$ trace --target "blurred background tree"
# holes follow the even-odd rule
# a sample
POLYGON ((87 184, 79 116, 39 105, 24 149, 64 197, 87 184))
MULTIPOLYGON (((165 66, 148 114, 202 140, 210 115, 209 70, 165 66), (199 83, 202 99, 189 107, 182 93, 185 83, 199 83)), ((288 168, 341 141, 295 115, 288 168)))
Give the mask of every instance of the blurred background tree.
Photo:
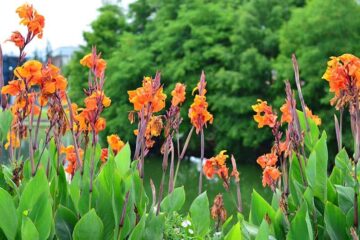
MULTIPOLYGON (((184 82, 187 86, 187 101, 183 109, 184 121, 180 132, 185 136, 190 128, 187 110, 193 99, 191 92, 199 78, 201 71, 205 70, 208 83, 208 97, 211 111, 214 116, 214 124, 209 126, 206 131, 207 151, 206 156, 211 156, 214 151, 225 149, 236 154, 241 161, 255 160, 254 152, 261 152, 268 148, 271 141, 270 131, 257 131, 257 125, 253 122, 251 105, 255 103, 257 98, 267 99, 278 107, 283 103, 285 97, 283 80, 293 78, 291 55, 294 51, 297 55, 301 70, 301 75, 304 85, 304 95, 309 107, 323 118, 329 118, 323 123, 330 137, 334 136, 332 117, 326 116, 324 110, 329 111, 328 102, 330 98, 327 85, 321 77, 325 70, 328 57, 346 52, 359 53, 358 45, 360 25, 358 24, 359 4, 354 0, 231 0, 227 1, 185 0, 162 1, 158 0, 138 0, 130 4, 126 16, 116 5, 107 5, 100 9, 100 15, 91 25, 93 31, 84 33, 86 44, 74 57, 67 70, 72 96, 78 99, 83 98, 82 90, 87 78, 86 70, 79 65, 80 58, 90 51, 92 45, 96 45, 108 63, 106 91, 112 100, 112 105, 106 112, 108 123, 108 132, 118 132, 124 140, 134 141, 133 130, 136 126, 129 127, 128 112, 131 108, 126 91, 138 87, 144 76, 154 76, 157 70, 162 71, 162 80, 169 95, 176 82, 184 82)), ((193 139, 191 149, 196 149, 197 140, 193 139)))

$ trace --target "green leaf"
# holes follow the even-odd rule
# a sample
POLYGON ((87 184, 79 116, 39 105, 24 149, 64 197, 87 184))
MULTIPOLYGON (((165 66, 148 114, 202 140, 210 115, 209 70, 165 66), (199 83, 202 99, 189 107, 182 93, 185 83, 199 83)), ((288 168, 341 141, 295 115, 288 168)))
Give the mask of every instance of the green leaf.
POLYGON ((291 222, 290 230, 287 239, 302 240, 312 240, 313 238, 313 230, 311 224, 311 223, 307 209, 306 204, 302 204, 301 208, 297 211, 295 216, 293 220, 291 222))
POLYGON ((131 152, 129 143, 126 143, 126 144, 121 150, 115 157, 116 166, 120 171, 121 176, 124 176, 126 172, 130 169, 131 157, 131 152))
POLYGON ((39 233, 36 227, 29 217, 23 216, 22 221, 21 232, 21 236, 22 240, 35 240, 40 239, 39 234, 39 233))
POLYGON ((97 215, 94 209, 92 209, 87 213, 79 220, 75 226, 73 233, 73 239, 76 240, 86 240, 91 239, 95 240, 99 239, 99 240, 103 239, 103 224, 101 220, 97 215))
POLYGON ((146 221, 146 214, 144 213, 139 222, 133 230, 131 234, 130 235, 129 240, 134 240, 143 239, 143 235, 145 227, 146 221))
POLYGON ((256 240, 268 240, 269 238, 269 226, 265 219, 264 218, 260 226, 259 231, 255 239, 256 240))
POLYGON ((17 211, 20 218, 25 210, 29 212, 29 217, 32 221, 36 227, 36 228, 39 233, 39 239, 46 239, 49 237, 51 230, 53 221, 51 203, 49 188, 49 184, 43 169, 39 169, 35 177, 31 179, 25 187, 20 199, 19 206, 17 211))
POLYGON ((18 221, 14 202, 10 194, 4 190, 5 189, 0 188, 0 216, 1 214, 0 221, 0 227, 8 239, 15 239, 16 233, 17 233, 18 221))
POLYGON ((264 199, 257 193, 255 189, 254 189, 252 194, 251 203, 251 207, 250 211, 249 222, 255 225, 259 226, 266 215, 268 215, 272 221, 274 221, 276 212, 275 211, 268 202, 264 199))
POLYGON ((332 240, 337 240, 348 239, 346 223, 346 217, 339 207, 329 202, 327 202, 325 208, 325 212, 324 217, 326 230, 332 240))
POLYGON ((1 111, 0 112, 0 131, 1 141, 5 141, 7 137, 8 132, 11 126, 12 118, 13 118, 12 115, 11 110, 7 109, 9 110, 1 111))
POLYGON ((179 211, 182 207, 185 202, 185 193, 183 185, 182 187, 175 188, 174 190, 171 194, 167 195, 163 200, 161 204, 161 210, 169 214, 170 213, 171 213, 174 211, 179 211))
POLYGON ((209 203, 208 198, 206 192, 200 194, 193 202, 190 207, 190 214, 195 234, 201 237, 203 237, 208 233, 210 224, 210 218, 209 203))
POLYGON ((229 232, 225 237, 224 240, 240 240, 242 239, 241 226, 240 222, 239 222, 233 226, 229 232))
POLYGON ((69 209, 61 205, 59 205, 55 215, 55 227, 56 235, 59 239, 64 240, 68 239, 71 240, 74 227, 75 227, 77 220, 77 218, 75 214, 69 209))
POLYGON ((306 168, 306 172, 308 179, 308 183, 313 189, 314 196, 318 197, 320 199, 325 203, 327 199, 327 174, 328 156, 328 152, 326 142, 327 137, 325 132, 323 132, 322 136, 317 142, 310 155, 306 168))
POLYGON ((336 155, 335 159, 335 163, 336 167, 340 169, 342 171, 345 183, 348 186, 354 186, 354 180, 351 173, 352 172, 352 168, 351 161, 345 149, 343 149, 336 155))
POLYGON ((338 185, 335 185, 336 190, 338 194, 338 205, 345 215, 354 205, 354 193, 355 195, 354 188, 352 187, 346 187, 338 185))
POLYGON ((165 222, 165 215, 162 214, 157 216, 153 213, 147 217, 146 222, 144 234, 144 239, 163 239, 163 235, 165 222))
POLYGON ((307 130, 307 129, 305 117, 304 113, 298 110, 297 111, 298 115, 300 124, 302 130, 305 134, 304 139, 305 145, 310 151, 313 149, 314 145, 317 141, 319 137, 320 132, 317 126, 314 121, 307 116, 307 120, 309 125, 310 131, 309 133, 307 130))

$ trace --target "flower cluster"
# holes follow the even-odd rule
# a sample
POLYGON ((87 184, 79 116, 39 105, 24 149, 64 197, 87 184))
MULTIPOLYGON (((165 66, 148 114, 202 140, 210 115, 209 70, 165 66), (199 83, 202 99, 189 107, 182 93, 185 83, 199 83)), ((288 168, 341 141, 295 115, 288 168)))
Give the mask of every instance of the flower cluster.
POLYGON ((208 106, 208 102, 207 104, 205 93, 206 95, 206 84, 204 71, 201 76, 201 78, 198 84, 198 86, 192 91, 198 90, 198 94, 195 95, 194 102, 191 104, 188 115, 192 124, 195 128, 196 129, 196 133, 199 133, 207 123, 208 121, 211 125, 213 121, 213 115, 207 110, 208 106))
MULTIPOLYGON (((281 119, 281 123, 290 123, 293 121, 292 116, 290 103, 287 99, 284 104, 281 106, 280 110, 282 113, 281 119)), ((312 113, 312 109, 311 111, 306 105, 305 109, 306 113, 306 116, 313 120, 314 122, 317 126, 321 125, 321 118, 318 116, 312 113)))
POLYGON ((338 57, 331 57, 327 64, 327 68, 322 78, 329 82, 330 92, 334 92, 335 96, 330 103, 335 104, 338 109, 342 107, 353 100, 353 99, 358 98, 358 91, 360 84, 360 59, 354 55, 348 54, 344 54, 338 57))
POLYGON ((278 156, 273 152, 260 156, 257 160, 257 163, 260 165, 263 170, 263 174, 262 183, 264 187, 267 185, 271 187, 273 187, 280 176, 281 174, 277 167, 276 168, 276 164, 278 160, 278 156))
MULTIPOLYGON (((77 159, 75 149, 76 148, 72 145, 70 145, 66 147, 62 146, 60 152, 60 153, 65 154, 65 158, 67 162, 67 166, 65 170, 66 172, 72 176, 75 174, 75 170, 77 169, 77 159)), ((79 149, 79 153, 81 162, 82 162, 83 155, 84 153, 82 149, 79 149)))
POLYGON ((277 115, 273 113, 272 108, 271 106, 267 105, 267 101, 262 101, 261 99, 257 99, 257 104, 251 106, 256 113, 256 115, 254 115, 254 121, 258 123, 258 127, 261 128, 265 126, 274 127, 277 117, 277 115))

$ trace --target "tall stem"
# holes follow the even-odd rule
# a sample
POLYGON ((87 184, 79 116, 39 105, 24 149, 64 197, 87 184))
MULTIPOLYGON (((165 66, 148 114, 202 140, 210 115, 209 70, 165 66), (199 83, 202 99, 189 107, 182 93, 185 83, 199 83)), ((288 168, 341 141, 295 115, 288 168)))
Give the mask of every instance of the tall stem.
POLYGON ((199 184, 199 194, 203 193, 202 192, 202 187, 203 173, 202 168, 204 156, 204 132, 202 128, 201 131, 201 154, 200 167, 199 184))
MULTIPOLYGON (((180 156, 178 156, 177 166, 176 167, 174 179, 174 186, 176 186, 176 182, 179 169, 180 165, 181 162, 184 157, 188 146, 194 129, 194 127, 192 127, 188 135, 183 148, 181 152, 180 156)), ((179 149, 179 145, 178 143, 178 147, 179 149)))
POLYGON ((162 167, 163 172, 162 173, 162 177, 159 190, 159 196, 157 208, 156 215, 158 215, 160 211, 160 206, 162 199, 164 187, 165 177, 166 172, 168 163, 168 138, 165 139, 164 151, 162 167))
POLYGON ((168 189, 169 187, 168 192, 169 194, 173 192, 174 188, 174 148, 172 140, 171 143, 171 149, 170 147, 171 155, 170 169, 169 180, 169 184, 168 189))

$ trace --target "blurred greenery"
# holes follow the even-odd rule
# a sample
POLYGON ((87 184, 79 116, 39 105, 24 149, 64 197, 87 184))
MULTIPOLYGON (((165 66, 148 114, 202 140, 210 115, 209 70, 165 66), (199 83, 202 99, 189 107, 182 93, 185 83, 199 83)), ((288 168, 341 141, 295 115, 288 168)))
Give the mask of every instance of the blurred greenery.
MULTIPOLYGON (((191 91, 199 79, 201 71, 205 70, 207 80, 209 107, 214 116, 214 124, 208 126, 205 132, 207 150, 206 155, 224 149, 235 154, 242 161, 254 160, 254 152, 257 154, 267 150, 271 142, 271 134, 269 129, 258 130, 252 116, 251 105, 255 103, 257 98, 264 98, 278 108, 283 102, 285 97, 283 80, 293 78, 291 54, 296 53, 299 61, 305 99, 310 108, 324 119, 323 124, 329 135, 330 141, 334 139, 333 115, 329 113, 329 96, 327 83, 320 78, 325 70, 328 57, 348 52, 359 55, 360 6, 356 0, 225 0, 185 0, 162 1, 158 0, 138 0, 129 5, 129 10, 126 15, 117 5, 107 5, 101 8, 99 17, 91 23, 92 31, 83 33, 86 43, 75 55, 66 72, 69 79, 72 97, 80 103, 83 96, 82 89, 87 83, 87 71, 79 65, 79 61, 95 44, 108 64, 106 75, 106 94, 112 98, 112 105, 106 112, 108 132, 118 132, 124 140, 134 141, 133 130, 136 126, 130 126, 127 116, 131 108, 126 91, 140 86, 143 76, 154 76, 157 70, 161 71, 163 84, 168 95, 176 82, 184 82, 187 86, 187 101, 182 110, 184 119, 181 131, 184 136, 191 127, 186 112, 192 100, 191 91)), ((189 151, 196 151, 200 139, 193 138, 189 151)))

